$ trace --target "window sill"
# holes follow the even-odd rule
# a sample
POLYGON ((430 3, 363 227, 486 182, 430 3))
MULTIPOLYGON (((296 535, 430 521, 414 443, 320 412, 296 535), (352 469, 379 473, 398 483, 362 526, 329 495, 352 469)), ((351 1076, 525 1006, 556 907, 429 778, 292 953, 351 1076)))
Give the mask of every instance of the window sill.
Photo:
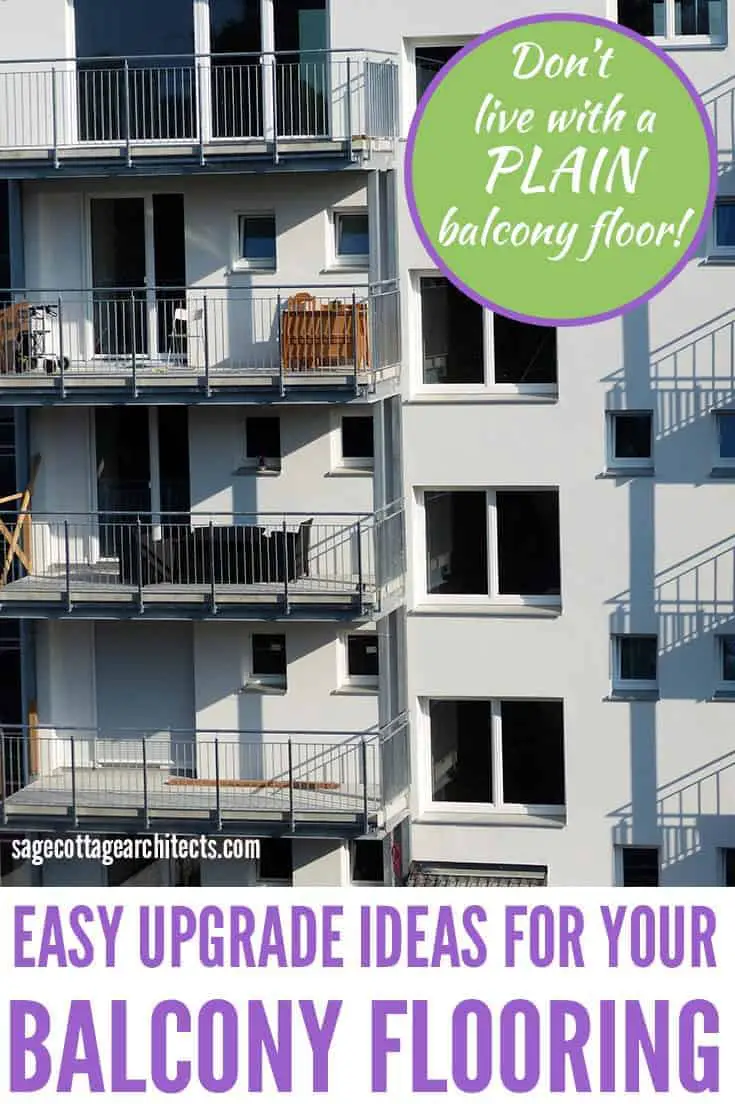
POLYGON ((730 701, 735 702, 735 688, 731 689, 719 689, 714 692, 710 700, 714 702, 717 701, 730 701))
POLYGON ((282 475, 282 468, 261 468, 256 465, 252 465, 244 464, 234 470, 232 474, 235 476, 255 476, 276 477, 282 475))
POLYGON ((629 689, 621 689, 612 690, 609 695, 604 700, 610 702, 651 701, 657 701, 661 698, 659 689, 638 690, 633 688, 629 689))
POLYGON ((356 261, 342 264, 338 263, 331 264, 320 270, 320 275, 349 274, 364 274, 368 272, 369 268, 369 262, 366 257, 363 261, 356 261))
POLYGON ((245 694, 253 694, 270 696, 274 695, 279 696, 284 696, 287 692, 287 688, 284 684, 280 686, 257 683, 247 683, 241 687, 239 692, 245 694))
POLYGON ((253 265, 241 264, 235 264, 228 267, 225 271, 225 276, 229 277, 243 275, 262 275, 273 276, 278 272, 277 267, 265 267, 253 265))
POLYGON ((664 51, 681 50, 685 51, 698 50, 725 50, 728 44, 726 39, 714 39, 704 36, 684 36, 671 38, 654 36, 648 36, 648 40, 655 46, 664 51))
POLYGON ((655 476, 655 469, 652 465, 630 466, 616 466, 612 465, 605 468, 605 470, 601 473, 600 478, 617 479, 640 477, 646 477, 650 478, 655 476))
POLYGON ((328 471, 325 475, 328 478, 337 478, 355 476, 372 478, 374 475, 374 467, 360 467, 338 466, 328 471))
POLYGON ((372 686, 364 685, 357 685, 345 684, 331 691, 331 696, 362 696, 375 697, 379 691, 378 683, 372 686))
POLYGON ((476 404, 480 403, 497 404, 546 404, 550 405, 558 403, 559 391, 504 391, 485 388, 477 391, 462 391, 433 389, 429 391, 417 391, 407 399, 405 405, 458 404, 476 404))
POLYGON ((495 603, 464 603, 448 602, 444 603, 422 602, 408 610, 409 615, 458 616, 516 617, 543 618, 558 618, 562 612, 561 602, 542 605, 507 604, 495 603))
POLYGON ((735 480, 735 466, 726 466, 724 467, 713 467, 710 473, 710 478, 717 480, 735 480))
POLYGON ((454 812, 433 809, 418 814, 413 823, 420 826, 429 826, 433 825, 444 827, 448 825, 473 827, 508 826, 548 828, 565 828, 567 818, 565 808, 554 814, 523 813, 516 811, 489 810, 485 811, 466 810, 454 812))
POLYGON ((713 254, 707 256, 700 261, 701 265, 707 267, 732 267, 735 263, 735 250, 731 253, 713 254))

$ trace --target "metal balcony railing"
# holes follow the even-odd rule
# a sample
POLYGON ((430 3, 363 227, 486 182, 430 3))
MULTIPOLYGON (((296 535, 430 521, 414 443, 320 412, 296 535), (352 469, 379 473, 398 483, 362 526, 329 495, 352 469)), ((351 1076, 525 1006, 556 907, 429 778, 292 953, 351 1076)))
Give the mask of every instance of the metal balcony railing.
POLYGON ((315 287, 261 286, 243 291, 219 287, 175 289, 159 288, 46 291, 25 289, 1 292, 6 304, 0 306, 0 385, 17 381, 91 384, 95 380, 205 386, 252 385, 276 388, 343 383, 371 387, 380 379, 396 375, 401 358, 399 283, 392 281, 369 286, 324 286, 315 287))
POLYGON ((146 821, 171 815, 198 820, 214 817, 221 824, 230 817, 263 814, 263 820, 279 815, 294 826, 304 817, 323 822, 358 819, 366 830, 386 809, 408 791, 410 774, 407 719, 401 716, 386 726, 366 733, 219 731, 201 730, 149 733, 46 726, 7 728, 0 735, 0 818, 6 826, 17 815, 60 818, 69 815, 73 822, 88 815, 119 817, 121 808, 143 813, 146 821))
POLYGON ((0 61, 0 156, 78 158, 108 152, 112 156, 144 156, 149 153, 233 150, 247 155, 249 148, 287 143, 292 151, 300 145, 339 143, 350 148, 356 142, 393 140, 398 133, 398 68, 395 56, 376 52, 331 50, 282 53, 0 61))
POLYGON ((64 602, 67 607, 128 599, 141 605, 147 601, 185 604, 277 604, 280 608, 333 609, 363 613, 375 612, 397 602, 402 595, 405 566, 402 505, 398 503, 373 515, 100 513, 83 515, 53 515, 28 511, 4 522, 0 545, 4 565, 0 583, 0 602, 8 609, 15 603, 64 602))

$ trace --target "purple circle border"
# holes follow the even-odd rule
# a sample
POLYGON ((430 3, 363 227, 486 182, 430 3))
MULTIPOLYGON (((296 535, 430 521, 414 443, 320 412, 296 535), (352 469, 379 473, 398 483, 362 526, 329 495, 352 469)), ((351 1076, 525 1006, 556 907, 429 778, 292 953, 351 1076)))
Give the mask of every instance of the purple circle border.
POLYGON ((432 81, 419 102, 409 129, 404 160, 404 186, 412 221, 423 246, 442 274, 464 294, 484 308, 519 322, 556 327, 580 327, 608 321, 630 313, 649 302, 670 284, 696 255, 713 213, 718 187, 718 156, 715 136, 700 95, 689 78, 667 53, 639 34, 610 20, 578 13, 552 13, 534 15, 503 23, 476 37, 453 56, 432 81), (589 25, 620 34, 643 46, 667 65, 689 93, 702 121, 710 153, 710 185, 705 210, 694 238, 686 252, 669 274, 647 292, 619 308, 597 315, 578 318, 553 319, 525 315, 505 309, 480 296, 461 281, 438 254, 425 231, 418 210, 413 182, 413 159, 418 130, 429 101, 450 70, 474 50, 506 32, 527 26, 559 22, 571 22, 589 25))

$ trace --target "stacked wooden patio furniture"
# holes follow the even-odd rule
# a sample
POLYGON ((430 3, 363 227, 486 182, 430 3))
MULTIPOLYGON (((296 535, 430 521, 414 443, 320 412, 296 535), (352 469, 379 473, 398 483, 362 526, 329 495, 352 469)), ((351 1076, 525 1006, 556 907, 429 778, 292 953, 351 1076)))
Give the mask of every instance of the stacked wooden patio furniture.
POLYGON ((328 301, 316 298, 308 292, 300 292, 288 299, 281 318, 281 354, 283 371, 288 374, 315 373, 325 370, 345 369, 363 371, 369 367, 367 302, 328 301))

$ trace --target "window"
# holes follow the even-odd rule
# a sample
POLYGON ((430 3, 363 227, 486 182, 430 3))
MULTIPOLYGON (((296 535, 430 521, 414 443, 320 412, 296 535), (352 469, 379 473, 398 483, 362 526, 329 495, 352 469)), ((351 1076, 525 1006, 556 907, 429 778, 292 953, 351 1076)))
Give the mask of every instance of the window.
POLYGON ((340 432, 340 463, 343 467, 372 469, 374 460, 374 431, 373 418, 369 416, 346 416, 341 419, 340 432))
POLYGON ((355 840, 350 843, 351 879, 353 883, 385 885, 384 840, 355 840))
POLYGON ((379 680, 379 650, 378 635, 370 633, 357 633, 346 636, 346 683, 351 686, 371 688, 377 688, 379 680))
POLYGON ((657 848, 627 846, 622 848, 621 862, 622 868, 622 886, 628 888, 655 888, 659 886, 659 854, 657 848))
POLYGON ((735 849, 731 848, 727 848, 723 850, 723 861, 724 887, 735 887, 735 849))
POLYGON ((238 221, 238 250, 236 266, 274 272, 277 266, 276 251, 276 228, 275 217, 271 215, 240 215, 238 221))
POLYGON ((652 460, 653 415, 650 411, 642 412, 615 412, 609 414, 609 463, 612 468, 633 469, 637 468, 650 469, 652 460))
POLYGON ((292 884, 293 873, 292 840, 280 838, 264 838, 260 840, 260 855, 258 860, 257 881, 270 884, 292 884))
POLYGON ((555 390, 557 382, 557 336, 555 328, 524 323, 486 312, 444 277, 420 277, 419 284, 423 370, 423 384, 429 386, 485 386, 537 391, 555 390))
POLYGON ((558 490, 495 491, 470 491, 425 491, 427 591, 429 595, 450 595, 485 596, 496 599, 536 600, 561 597, 558 490), (487 554, 492 533, 492 556, 487 554))
POLYGON ((725 39, 724 0, 618 0, 618 22, 644 36, 670 40, 683 39, 691 43, 722 43, 725 39))
POLYGON ((730 693, 735 693, 735 635, 723 635, 718 637, 719 661, 719 684, 730 693))
POLYGON ((286 639, 284 634, 252 634, 252 662, 251 677, 248 681, 253 685, 285 690, 287 685, 286 639))
POLYGON ((626 694, 638 691, 655 691, 657 687, 657 673, 658 641, 656 636, 648 635, 621 635, 613 639, 613 688, 626 694))
POLYGON ((717 465, 721 467, 735 467, 735 413, 716 413, 717 435, 717 465))
POLYGON ((431 700, 428 708, 431 753, 432 801, 439 803, 529 807, 557 809, 565 805, 563 706, 562 701, 529 701, 431 700))
POLYGON ((280 418, 272 416, 254 416, 246 418, 246 458, 259 470, 270 471, 281 471, 281 451, 280 418))
POLYGON ((369 263, 369 232, 368 215, 366 211, 336 211, 333 215, 334 241, 334 258, 337 265, 352 267, 367 268, 369 263))
POLYGON ((415 48, 416 89, 417 104, 424 95, 432 81, 448 61, 458 53, 462 46, 454 44, 450 45, 422 46, 418 44, 415 48))
POLYGON ((712 251, 714 255, 735 255, 735 201, 723 199, 715 203, 713 219, 713 247, 712 251))

